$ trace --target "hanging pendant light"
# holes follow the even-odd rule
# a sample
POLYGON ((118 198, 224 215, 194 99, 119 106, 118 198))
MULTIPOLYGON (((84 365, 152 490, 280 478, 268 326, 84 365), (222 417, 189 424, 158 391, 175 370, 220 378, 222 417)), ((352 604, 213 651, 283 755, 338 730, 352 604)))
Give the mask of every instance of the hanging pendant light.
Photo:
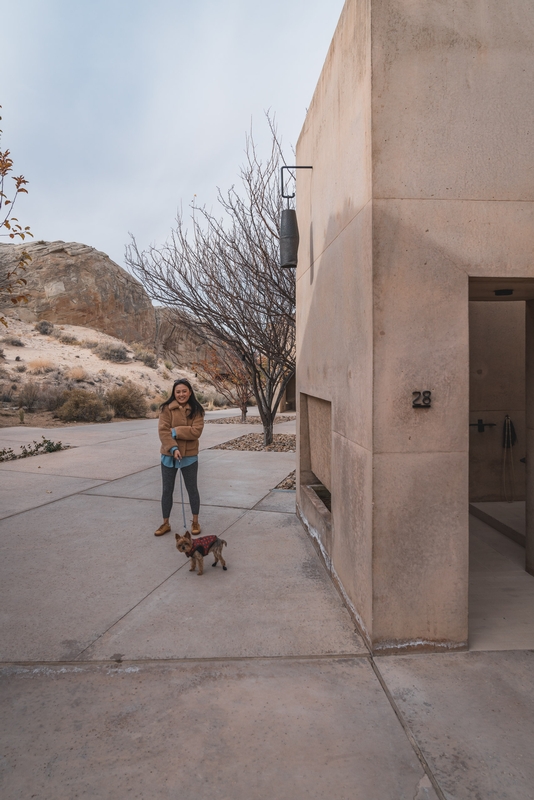
POLYGON ((296 268, 297 264, 299 237, 296 210, 287 208, 282 210, 281 215, 280 240, 280 266, 283 268, 296 268))
POLYGON ((291 194, 285 194, 284 189, 284 170, 309 169, 313 168, 310 166, 283 166, 281 169, 281 197, 288 200, 288 208, 282 210, 281 214, 280 237, 280 264, 281 268, 296 268, 298 257, 299 233, 296 213, 295 209, 289 208, 289 201, 295 197, 295 193, 291 194))

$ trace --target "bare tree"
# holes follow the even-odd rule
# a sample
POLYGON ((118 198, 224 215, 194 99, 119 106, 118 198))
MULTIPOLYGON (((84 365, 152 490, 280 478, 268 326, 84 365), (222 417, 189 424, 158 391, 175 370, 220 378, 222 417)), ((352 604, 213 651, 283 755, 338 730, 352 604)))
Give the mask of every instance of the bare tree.
POLYGON ((211 348, 206 357, 200 361, 191 363, 191 367, 204 382, 208 383, 231 404, 238 406, 241 412, 241 422, 246 423, 247 408, 253 395, 253 391, 250 376, 250 372, 243 361, 231 351, 211 348))
POLYGON ((152 299, 171 309, 214 347, 226 346, 241 359, 248 371, 264 430, 264 444, 272 443, 274 418, 287 384, 295 371, 295 280, 293 272, 279 268, 279 222, 282 205, 279 186, 279 170, 283 157, 274 126, 269 119, 272 138, 270 154, 265 161, 260 160, 251 134, 246 139, 246 161, 240 172, 242 191, 232 187, 226 194, 219 190, 218 201, 224 217, 218 218, 204 208, 193 207, 189 227, 181 214, 167 244, 140 252, 134 237, 126 250, 126 262, 145 287, 152 299))

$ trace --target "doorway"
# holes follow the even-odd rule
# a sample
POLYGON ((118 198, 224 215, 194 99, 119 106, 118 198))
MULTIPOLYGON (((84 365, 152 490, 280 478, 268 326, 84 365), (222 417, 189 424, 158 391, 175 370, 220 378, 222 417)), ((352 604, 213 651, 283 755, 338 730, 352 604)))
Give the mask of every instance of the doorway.
POLYGON ((469 471, 470 530, 469 649, 531 649, 534 645, 534 578, 526 569, 534 566, 527 558, 532 542, 532 482, 528 467, 528 449, 533 456, 532 379, 534 340, 534 279, 470 279, 469 308, 470 355, 469 471))

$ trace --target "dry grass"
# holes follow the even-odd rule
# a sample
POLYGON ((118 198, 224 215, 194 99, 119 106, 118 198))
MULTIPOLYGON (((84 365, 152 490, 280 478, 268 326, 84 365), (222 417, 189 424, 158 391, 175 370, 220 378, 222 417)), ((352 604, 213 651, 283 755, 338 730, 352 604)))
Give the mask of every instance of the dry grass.
POLYGON ((69 369, 65 374, 67 378, 74 381, 79 382, 87 380, 89 376, 85 369, 81 366, 77 366, 69 369))
POLYGON ((28 368, 31 373, 36 375, 45 374, 54 371, 56 367, 53 362, 46 358, 38 358, 28 363, 28 368))

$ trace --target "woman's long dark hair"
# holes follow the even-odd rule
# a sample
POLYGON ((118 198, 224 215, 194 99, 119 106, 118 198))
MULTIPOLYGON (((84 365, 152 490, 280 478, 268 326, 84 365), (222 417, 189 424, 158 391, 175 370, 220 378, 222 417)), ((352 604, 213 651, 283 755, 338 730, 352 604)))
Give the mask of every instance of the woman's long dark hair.
POLYGON ((190 411, 187 416, 192 419, 198 416, 204 416, 204 409, 196 397, 192 385, 185 379, 178 379, 173 384, 170 397, 160 405, 160 410, 171 403, 175 399, 174 394, 176 386, 182 384, 186 386, 190 390, 191 394, 187 402, 190 406, 190 411))

